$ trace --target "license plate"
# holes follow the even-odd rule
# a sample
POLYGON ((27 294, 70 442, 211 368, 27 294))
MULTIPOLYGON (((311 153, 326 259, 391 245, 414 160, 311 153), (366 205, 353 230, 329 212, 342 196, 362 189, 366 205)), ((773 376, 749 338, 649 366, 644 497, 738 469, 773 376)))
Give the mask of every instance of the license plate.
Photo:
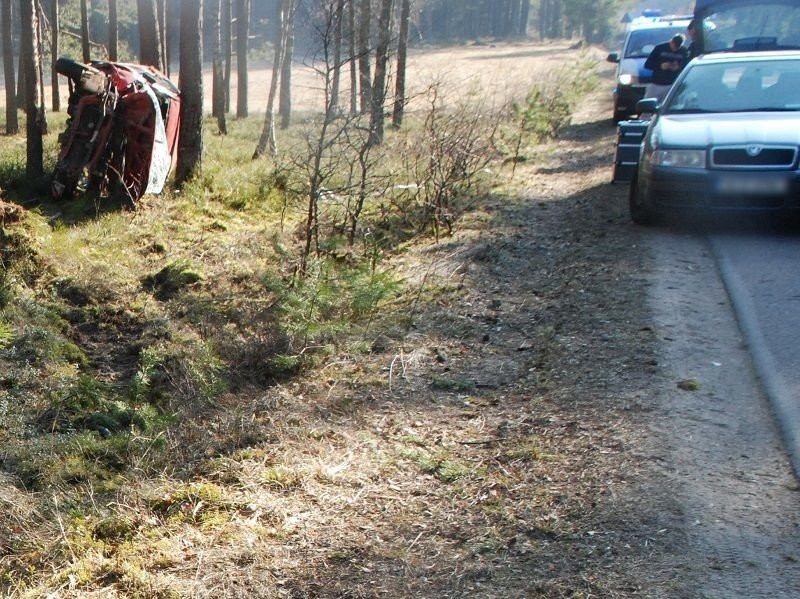
POLYGON ((789 179, 784 175, 767 176, 754 174, 744 175, 723 175, 718 178, 716 184, 716 190, 720 193, 734 195, 779 195, 786 194, 789 190, 789 179))

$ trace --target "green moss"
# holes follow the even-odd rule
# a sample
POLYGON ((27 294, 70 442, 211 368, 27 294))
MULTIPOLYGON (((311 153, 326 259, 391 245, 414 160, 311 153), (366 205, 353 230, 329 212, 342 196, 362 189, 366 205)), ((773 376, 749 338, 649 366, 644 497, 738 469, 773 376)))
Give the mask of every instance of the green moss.
POLYGON ((194 270, 190 262, 186 260, 180 260, 170 263, 154 274, 146 276, 142 280, 143 285, 148 289, 152 290, 159 299, 167 299, 179 291, 185 288, 198 283, 203 280, 203 276, 198 271, 194 270))
POLYGON ((124 516, 111 516, 100 521, 93 527, 92 536, 96 539, 106 541, 118 542, 132 538, 136 534, 138 526, 136 522, 124 516))
POLYGON ((461 378, 456 378, 441 376, 434 376, 431 381, 431 388, 433 389, 457 392, 471 392, 475 390, 475 381, 471 379, 461 378))
POLYGON ((409 449, 405 449, 401 450, 402 457, 409 459, 418 465, 422 472, 433 475, 444 483, 451 483, 465 477, 482 476, 481 472, 475 469, 472 465, 464 463, 454 458, 449 451, 442 449, 431 452, 423 450, 409 449))
POLYGON ((61 363, 69 363, 84 367, 88 365, 89 359, 83 350, 74 343, 63 336, 59 330, 61 323, 60 318, 47 327, 35 324, 28 325, 16 336, 13 342, 14 356, 18 361, 25 361, 32 362, 42 365, 55 365, 61 363), (58 326, 58 330, 52 326, 58 326))
POLYGON ((15 337, 15 333, 13 328, 11 324, 4 321, 0 318, 0 350, 8 346, 13 342, 15 337))
POLYGON ((268 486, 286 490, 298 487, 303 483, 299 473, 285 466, 277 465, 264 469, 261 473, 259 478, 262 483, 268 486))

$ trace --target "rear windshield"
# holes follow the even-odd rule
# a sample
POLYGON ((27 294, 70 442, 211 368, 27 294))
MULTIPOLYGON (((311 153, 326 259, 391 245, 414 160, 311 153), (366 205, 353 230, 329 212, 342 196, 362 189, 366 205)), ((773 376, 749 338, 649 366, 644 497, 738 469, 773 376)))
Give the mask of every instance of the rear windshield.
POLYGON ((666 102, 665 112, 669 114, 724 112, 783 112, 800 110, 800 60, 753 60, 745 62, 738 61, 725 64, 692 64, 682 78, 678 80, 666 102))
POLYGON ((781 49, 800 49, 800 6, 794 6, 784 3, 771 3, 767 0, 755 6, 734 6, 711 14, 704 19, 704 48, 706 52, 725 51, 743 51, 781 49))
POLYGON ((633 30, 629 34, 624 53, 624 58, 647 58, 652 51, 655 45, 669 41, 676 34, 686 35, 686 25, 679 26, 667 26, 660 28, 633 30))

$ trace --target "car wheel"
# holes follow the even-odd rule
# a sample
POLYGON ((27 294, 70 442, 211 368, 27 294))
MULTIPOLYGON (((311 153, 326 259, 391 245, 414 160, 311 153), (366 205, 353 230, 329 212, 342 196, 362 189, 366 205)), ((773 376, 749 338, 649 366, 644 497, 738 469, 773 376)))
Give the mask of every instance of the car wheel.
POLYGON ((631 218, 634 223, 644 226, 649 226, 657 223, 657 215, 654 210, 643 202, 641 191, 638 181, 638 174, 634 174, 629 190, 629 209, 631 218))
POLYGON ((57 72, 66 77, 74 80, 79 82, 84 72, 89 71, 86 65, 65 57, 62 57, 57 59, 55 67, 57 72))

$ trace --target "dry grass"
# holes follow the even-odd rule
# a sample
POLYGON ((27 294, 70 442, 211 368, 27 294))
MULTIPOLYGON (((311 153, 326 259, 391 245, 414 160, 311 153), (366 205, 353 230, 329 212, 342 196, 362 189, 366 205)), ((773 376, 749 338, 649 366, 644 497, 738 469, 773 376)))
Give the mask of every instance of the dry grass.
MULTIPOLYGON (((560 66, 567 57, 575 57, 580 53, 570 49, 570 43, 559 41, 546 44, 533 44, 527 43, 473 44, 456 47, 412 49, 409 58, 409 96, 416 97, 435 82, 450 91, 453 100, 469 95, 480 96, 496 106, 504 105, 508 100, 524 97, 532 84, 560 66)), ((292 78, 293 107, 300 112, 317 112, 324 104, 321 81, 314 69, 311 58, 297 58, 292 78)), ((249 85, 248 104, 254 114, 264 111, 272 69, 263 65, 254 65, 248 76, 249 85)), ((211 90, 211 75, 208 71, 204 76, 204 89, 211 90)), ((349 98, 348 82, 344 81, 341 96, 344 101, 349 98)), ((235 90, 236 80, 234 71, 232 86, 235 90)))
MULTIPOLYGON (((519 167, 516 178, 466 216, 457 234, 441 243, 412 245, 392 265, 407 278, 407 293, 383 314, 365 344, 324 357, 301 377, 266 386, 242 378, 239 386, 207 399, 196 384, 169 407, 182 416, 179 424, 156 432, 134 431, 123 449, 138 456, 120 481, 95 434, 78 437, 82 456, 92 456, 100 482, 42 444, 38 448, 57 473, 72 472, 72 481, 28 491, 0 483, 0 588, 10 597, 257 597, 585 597, 680 596, 680 587, 654 574, 671 558, 659 541, 659 513, 640 497, 643 463, 629 449, 645 416, 636 397, 647 374, 608 366, 633 363, 652 341, 635 324, 642 309, 631 295, 637 265, 626 240, 612 234, 622 219, 616 194, 606 187, 611 144, 604 93, 595 96, 563 141, 534 149, 537 160, 519 167)), ((159 338, 158 319, 186 317, 186 313, 160 311, 138 288, 124 286, 134 272, 155 272, 164 261, 189 256, 206 265, 193 298, 219 302, 198 327, 210 329, 232 313, 256 314, 254 273, 237 269, 237 254, 263 266, 273 259, 258 225, 208 199, 194 205, 199 227, 182 228, 171 219, 172 202, 151 201, 135 214, 109 217, 86 226, 109 227, 135 251, 120 253, 116 270, 98 275, 90 272, 98 247, 82 247, 79 229, 56 230, 50 246, 64 278, 90 283, 96 277, 108 282, 106 301, 133 304, 113 321, 134 338, 159 338)), ((417 53, 420 74, 447 71, 455 88, 505 101, 546 69, 577 56, 554 46, 521 45, 497 48, 483 46, 417 53)), ((95 356, 115 351, 114 339, 93 333, 95 356)), ((191 330, 183 330, 187 354, 203 349, 191 330)), ((248 370, 259 360, 258 349, 241 354, 248 370)), ((175 378, 192 373, 170 371, 175 378)))

